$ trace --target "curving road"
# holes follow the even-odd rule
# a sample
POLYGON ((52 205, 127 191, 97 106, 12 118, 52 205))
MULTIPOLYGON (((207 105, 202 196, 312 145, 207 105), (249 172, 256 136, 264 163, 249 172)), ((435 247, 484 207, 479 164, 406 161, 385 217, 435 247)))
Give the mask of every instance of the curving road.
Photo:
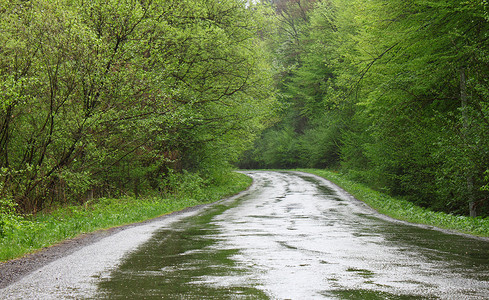
POLYGON ((252 171, 247 172, 255 181, 249 190, 237 196, 193 212, 189 212, 125 230, 87 246, 74 253, 53 262, 0 290, 0 299, 239 299, 489 299, 489 241, 452 234, 391 220, 375 212, 326 180, 305 173, 252 171))

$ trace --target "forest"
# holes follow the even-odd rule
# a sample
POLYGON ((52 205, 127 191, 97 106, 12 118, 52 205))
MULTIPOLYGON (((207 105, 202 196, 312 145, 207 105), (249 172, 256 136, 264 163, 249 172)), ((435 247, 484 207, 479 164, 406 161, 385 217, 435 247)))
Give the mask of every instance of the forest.
POLYGON ((115 197, 128 194, 136 196, 169 191, 176 180, 194 180, 208 184, 237 165, 241 168, 314 168, 334 170, 378 190, 433 210, 476 217, 489 215, 489 5, 485 0, 194 0, 0 0, 0 206, 4 212, 15 206, 19 212, 32 213, 63 203, 83 203, 97 197, 115 197))
POLYGON ((370 0, 283 0, 274 2, 276 14, 276 32, 269 41, 273 55, 278 99, 282 106, 282 118, 270 128, 266 129, 256 141, 254 148, 246 152, 240 165, 244 168, 329 168, 345 174, 350 178, 388 194, 406 199, 420 206, 449 213, 476 216, 487 216, 489 212, 488 193, 489 131, 489 8, 486 0, 370 0))
POLYGON ((268 54, 263 51, 261 35, 267 28, 262 10, 246 6, 242 1, 160 0, 2 0, 0 7, 0 196, 2 209, 7 210, 15 206, 18 212, 34 213, 59 204, 83 203, 94 198, 157 193, 171 189, 171 183, 188 177, 192 180, 212 181, 216 173, 226 171, 267 122, 274 101, 268 54))

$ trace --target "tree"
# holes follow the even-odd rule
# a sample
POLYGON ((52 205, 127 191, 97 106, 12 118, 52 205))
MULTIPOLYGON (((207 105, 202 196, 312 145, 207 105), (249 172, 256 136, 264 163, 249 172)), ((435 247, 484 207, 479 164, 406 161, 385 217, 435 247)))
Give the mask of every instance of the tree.
POLYGON ((269 75, 259 36, 264 21, 260 9, 236 0, 214 1, 195 0, 181 1, 131 1, 38 0, 34 1, 9 1, 0 11, 2 15, 0 40, 5 43, 0 60, 0 75, 2 79, 2 103, 0 151, 4 197, 13 196, 25 211, 36 211, 55 201, 85 200, 87 191, 90 197, 131 191, 137 195, 149 189, 158 190, 168 169, 188 169, 199 170, 211 160, 218 166, 234 159, 259 129, 261 120, 267 116, 272 101, 269 75), (217 147, 221 150, 219 157, 212 153, 217 147))

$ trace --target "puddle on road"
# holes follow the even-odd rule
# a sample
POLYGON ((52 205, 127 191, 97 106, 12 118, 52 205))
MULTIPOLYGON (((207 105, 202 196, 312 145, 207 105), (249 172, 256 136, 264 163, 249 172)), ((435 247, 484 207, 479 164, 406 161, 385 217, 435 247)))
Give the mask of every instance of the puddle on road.
MULTIPOLYGON (((317 195, 323 196, 325 195, 336 196, 337 194, 334 190, 329 187, 323 184, 322 185, 318 179, 306 174, 301 174, 296 176, 300 177, 303 180, 315 186, 320 193, 317 195)), ((337 201, 343 201, 345 200, 338 197, 333 198, 337 201)))
POLYGON ((372 228, 369 232, 375 232, 383 235, 388 242, 397 245, 403 245, 413 251, 415 251, 424 256, 427 260, 451 262, 454 266, 470 268, 476 266, 483 266, 487 271, 489 259, 489 242, 485 240, 473 238, 469 238, 461 235, 450 234, 435 230, 400 224, 385 223, 384 225, 376 228, 372 228))
POLYGON ((263 292, 250 286, 239 286, 228 285, 222 288, 206 284, 200 284, 201 279, 211 276, 224 277, 230 277, 237 276, 248 271, 236 264, 232 257, 238 253, 239 249, 216 249, 215 245, 220 241, 214 237, 217 233, 216 228, 210 221, 214 216, 223 212, 234 204, 214 206, 201 215, 185 219, 173 225, 173 229, 160 231, 155 234, 152 239, 127 256, 116 269, 112 271, 109 277, 101 279, 98 284, 97 299, 226 299, 230 298, 239 299, 269 299, 263 292))
POLYGON ((353 272, 361 276, 366 278, 371 277, 375 274, 375 273, 369 270, 363 269, 349 268, 345 271, 349 272, 353 272))
POLYGON ((329 298, 351 300, 379 300, 383 299, 396 300, 411 300, 434 299, 438 298, 426 298, 418 296, 406 295, 398 295, 390 293, 371 290, 359 289, 358 290, 352 289, 347 290, 339 290, 324 292, 323 295, 329 298))

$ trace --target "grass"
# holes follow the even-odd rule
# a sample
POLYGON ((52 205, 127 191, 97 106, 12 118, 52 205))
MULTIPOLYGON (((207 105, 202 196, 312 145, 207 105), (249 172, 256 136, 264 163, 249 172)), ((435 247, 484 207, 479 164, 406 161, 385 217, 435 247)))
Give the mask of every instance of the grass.
POLYGON ((251 178, 239 173, 232 173, 227 175, 217 184, 201 188, 196 193, 195 189, 187 193, 181 191, 175 195, 166 198, 158 197, 137 198, 129 197, 115 199, 101 198, 81 206, 73 206, 63 207, 46 214, 38 214, 33 217, 15 218, 9 227, 1 232, 0 239, 0 261, 10 260, 77 236, 81 234, 143 221, 154 218, 200 204, 211 203, 244 190, 251 184, 251 178))
POLYGON ((489 218, 483 218, 479 217, 475 218, 454 215, 441 212, 436 212, 417 206, 410 202, 405 200, 392 197, 377 191, 375 191, 362 184, 349 180, 346 176, 332 171, 315 169, 297 169, 297 171, 301 171, 317 175, 331 181, 342 188, 359 200, 364 202, 371 207, 381 213, 396 219, 419 224, 423 224, 483 237, 489 237, 489 218))

